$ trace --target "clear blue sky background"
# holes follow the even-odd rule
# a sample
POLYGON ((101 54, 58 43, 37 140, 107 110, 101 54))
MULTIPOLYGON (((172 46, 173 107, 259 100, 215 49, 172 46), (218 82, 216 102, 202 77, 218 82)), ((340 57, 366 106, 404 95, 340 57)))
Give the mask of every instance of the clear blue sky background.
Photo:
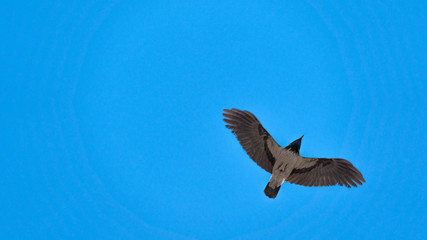
POLYGON ((0 96, 1 116, 0 155, 2 162, 0 169, 0 229, 1 239, 382 239, 423 239, 427 233, 426 182, 426 111, 427 46, 426 1, 90 1, 10 1, 2 3, 0 11, 1 34, 0 41, 0 96), (222 121, 222 109, 232 107, 252 111, 280 144, 285 145, 304 134, 301 153, 306 156, 348 158, 363 174, 367 183, 361 187, 349 189, 343 187, 309 188, 285 183, 276 199, 268 199, 262 191, 271 176, 251 161, 222 121))

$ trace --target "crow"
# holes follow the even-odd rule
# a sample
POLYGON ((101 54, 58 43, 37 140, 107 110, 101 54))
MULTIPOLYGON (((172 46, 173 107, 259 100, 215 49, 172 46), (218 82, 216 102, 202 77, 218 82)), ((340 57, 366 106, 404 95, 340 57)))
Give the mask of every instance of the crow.
POLYGON ((263 169, 272 174, 270 179, 264 191, 265 195, 274 199, 277 195, 284 181, 294 184, 305 186, 330 186, 337 185, 349 187, 360 185, 365 181, 362 175, 349 161, 339 158, 312 158, 302 157, 299 152, 303 135, 298 139, 294 141, 284 148, 279 145, 265 129, 254 115, 248 111, 243 111, 234 109, 224 109, 223 120, 227 123, 226 128, 231 129, 233 134, 235 134, 242 147, 253 161, 263 169))

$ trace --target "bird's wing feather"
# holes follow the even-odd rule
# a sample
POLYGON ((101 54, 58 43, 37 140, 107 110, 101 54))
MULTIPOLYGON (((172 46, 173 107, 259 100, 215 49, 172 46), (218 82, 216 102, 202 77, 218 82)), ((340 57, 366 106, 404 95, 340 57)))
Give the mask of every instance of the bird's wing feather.
POLYGON ((300 156, 293 170, 290 175, 286 180, 291 183, 306 186, 330 186, 338 184, 338 185, 343 186, 350 187, 350 185, 357 188, 357 184, 361 185, 365 181, 361 173, 348 161, 344 159, 334 158, 308 158, 300 156))
POLYGON ((229 110, 225 109, 223 115, 226 118, 222 119, 227 123, 226 127, 234 133, 243 148, 250 157, 253 160, 262 168, 271 174, 275 159, 270 148, 278 148, 280 147, 271 136, 264 128, 256 117, 251 113, 247 111, 243 111, 236 109, 229 110))

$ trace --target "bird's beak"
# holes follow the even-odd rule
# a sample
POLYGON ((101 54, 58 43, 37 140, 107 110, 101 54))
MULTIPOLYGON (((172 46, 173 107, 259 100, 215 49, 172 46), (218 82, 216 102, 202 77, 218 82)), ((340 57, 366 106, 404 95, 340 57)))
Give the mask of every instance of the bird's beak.
POLYGON ((302 141, 302 139, 304 136, 303 134, 300 138, 302 141))

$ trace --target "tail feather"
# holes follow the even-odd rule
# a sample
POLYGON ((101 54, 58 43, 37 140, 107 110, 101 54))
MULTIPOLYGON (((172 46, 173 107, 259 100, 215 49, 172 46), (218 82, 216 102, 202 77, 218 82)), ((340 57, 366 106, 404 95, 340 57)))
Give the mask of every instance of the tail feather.
POLYGON ((281 186, 279 186, 275 188, 270 187, 268 183, 264 190, 265 195, 270 198, 274 199, 277 195, 279 191, 281 186))

